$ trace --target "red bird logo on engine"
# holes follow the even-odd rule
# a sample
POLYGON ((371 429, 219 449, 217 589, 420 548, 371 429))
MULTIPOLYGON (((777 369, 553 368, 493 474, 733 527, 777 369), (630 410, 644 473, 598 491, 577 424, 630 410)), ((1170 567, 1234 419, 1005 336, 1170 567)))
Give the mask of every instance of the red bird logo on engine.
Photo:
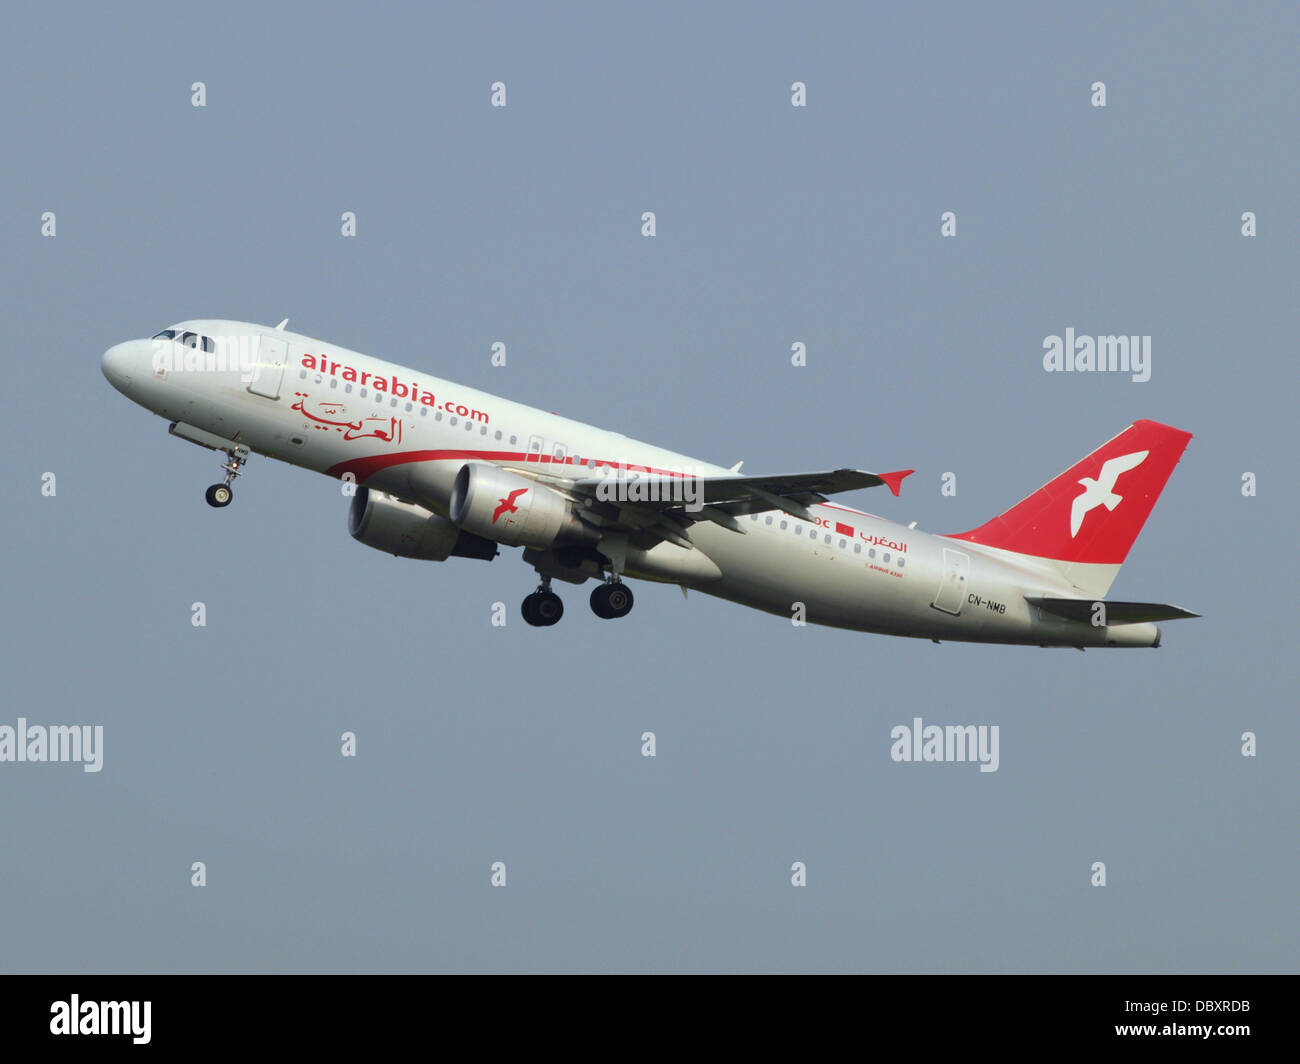
POLYGON ((506 497, 499 499, 499 505, 495 510, 492 517, 492 522, 494 525, 504 513, 518 513, 518 508, 515 504, 515 500, 530 489, 525 488, 511 491, 506 497))

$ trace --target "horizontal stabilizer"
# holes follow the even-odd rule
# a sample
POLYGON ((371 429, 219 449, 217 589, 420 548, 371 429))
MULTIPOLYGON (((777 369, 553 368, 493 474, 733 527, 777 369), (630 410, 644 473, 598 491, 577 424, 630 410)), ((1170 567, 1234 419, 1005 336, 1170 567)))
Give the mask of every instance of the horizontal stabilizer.
POLYGON ((1055 598, 1038 596, 1025 596, 1027 602, 1047 612, 1069 620, 1086 622, 1091 621, 1098 606, 1104 607, 1104 620, 1106 625, 1140 623, 1199 617, 1199 615, 1172 605, 1095 599, 1055 598))

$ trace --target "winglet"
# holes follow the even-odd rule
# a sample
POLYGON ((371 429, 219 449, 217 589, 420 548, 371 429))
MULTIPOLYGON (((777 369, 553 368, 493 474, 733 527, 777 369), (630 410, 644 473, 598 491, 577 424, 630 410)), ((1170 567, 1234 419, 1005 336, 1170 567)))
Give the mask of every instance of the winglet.
POLYGON ((894 496, 898 497, 900 493, 901 483, 903 479, 915 472, 915 470, 909 469, 909 470, 875 474, 877 477, 888 486, 894 496))

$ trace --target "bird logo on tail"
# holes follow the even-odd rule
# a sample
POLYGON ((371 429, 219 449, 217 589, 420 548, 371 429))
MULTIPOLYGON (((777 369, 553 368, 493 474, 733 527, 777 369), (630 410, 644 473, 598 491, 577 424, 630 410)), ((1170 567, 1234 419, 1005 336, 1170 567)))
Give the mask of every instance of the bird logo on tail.
POLYGON ((1140 466, 1148 456, 1149 451, 1145 450, 1108 459, 1102 466, 1096 480, 1086 476, 1077 482, 1086 489, 1073 500, 1071 511, 1071 538, 1076 537, 1086 515, 1098 506, 1104 505, 1111 512, 1124 498, 1113 491, 1119 476, 1140 466))

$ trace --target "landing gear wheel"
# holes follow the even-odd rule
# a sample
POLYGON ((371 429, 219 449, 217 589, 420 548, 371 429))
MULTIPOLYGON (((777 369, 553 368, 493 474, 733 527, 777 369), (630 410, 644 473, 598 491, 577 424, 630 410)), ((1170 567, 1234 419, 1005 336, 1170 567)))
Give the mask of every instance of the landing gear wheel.
POLYGON ((621 582, 616 581, 600 585, 593 589, 590 599, 591 608, 595 614, 603 619, 617 619, 625 616, 631 611, 634 601, 631 589, 621 582))
POLYGON ((226 474, 224 482, 210 486, 205 493, 206 503, 215 508, 222 508, 229 505, 233 500, 232 480, 241 475, 242 467, 247 461, 250 452, 247 446, 239 444, 226 451, 227 461, 221 467, 226 474))
POLYGON ((540 625, 547 626, 556 624, 561 618, 563 614, 563 602, 554 592, 546 591, 535 594, 536 600, 534 611, 540 625))
POLYGON ((525 621, 532 626, 546 627, 556 624, 563 616, 563 603, 559 596, 548 590, 540 590, 529 595, 523 600, 521 611, 525 621))

